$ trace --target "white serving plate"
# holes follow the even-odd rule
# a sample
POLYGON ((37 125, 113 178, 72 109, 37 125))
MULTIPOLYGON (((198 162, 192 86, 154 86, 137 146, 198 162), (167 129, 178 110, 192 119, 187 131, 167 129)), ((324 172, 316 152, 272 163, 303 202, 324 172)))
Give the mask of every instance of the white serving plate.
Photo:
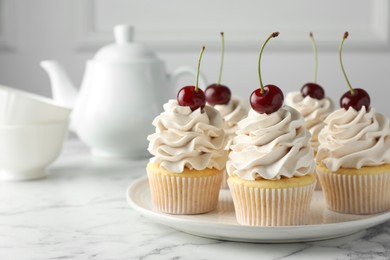
POLYGON ((197 215, 171 215, 153 211, 148 180, 146 176, 133 182, 127 191, 127 199, 129 204, 137 211, 143 215, 155 221, 181 231, 198 236, 231 241, 269 243, 301 242, 321 240, 346 236, 366 229, 385 222, 390 219, 390 212, 383 213, 372 215, 354 215, 337 213, 327 210, 323 196, 321 191, 315 191, 310 210, 310 220, 309 225, 270 227, 264 227, 244 226, 237 223, 232 200, 229 190, 221 190, 217 209, 209 213, 197 215))

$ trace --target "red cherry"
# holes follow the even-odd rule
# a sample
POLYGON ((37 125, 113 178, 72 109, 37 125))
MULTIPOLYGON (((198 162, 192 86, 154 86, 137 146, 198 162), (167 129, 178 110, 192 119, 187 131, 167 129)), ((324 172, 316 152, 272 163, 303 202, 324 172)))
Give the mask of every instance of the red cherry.
POLYGON ((180 90, 177 95, 177 101, 180 106, 189 106, 191 109, 193 111, 199 108, 203 109, 205 106, 206 100, 204 92, 199 88, 198 88, 196 92, 196 87, 194 86, 186 86, 181 89, 180 90))
POLYGON ((367 111, 370 107, 370 97, 368 93, 364 90, 360 88, 357 88, 353 89, 353 94, 349 91, 345 92, 340 99, 340 106, 345 109, 348 110, 349 107, 351 107, 358 111, 364 106, 365 106, 367 111))
POLYGON ((229 88, 226 86, 220 84, 222 75, 224 56, 224 34, 225 33, 221 32, 221 59, 220 66, 219 75, 217 83, 211 85, 206 88, 205 93, 206 97, 206 101, 211 105, 221 105, 228 104, 230 100, 231 96, 231 92, 229 88))
POLYGON ((252 109, 261 114, 270 114, 280 109, 283 104, 284 97, 283 93, 277 86, 269 84, 270 85, 263 86, 261 75, 261 70, 260 68, 262 52, 263 52, 265 46, 270 39, 278 36, 280 32, 275 32, 268 36, 268 37, 261 47, 259 54, 258 61, 258 73, 260 85, 261 87, 252 92, 250 98, 250 102, 252 109))
POLYGON ((264 88, 263 94, 259 88, 252 92, 251 96, 250 97, 250 102, 252 109, 261 114, 270 114, 280 109, 283 104, 284 98, 283 92, 276 86, 274 85, 265 85, 264 88))
POLYGON ((325 96, 325 92, 323 88, 319 85, 316 83, 317 79, 317 71, 318 57, 317 59, 318 53, 317 48, 313 33, 311 31, 309 35, 311 40, 314 53, 314 59, 315 57, 314 64, 314 82, 306 83, 301 89, 301 93, 303 97, 310 96, 310 97, 318 100, 322 100, 325 96))
POLYGON ((199 108, 203 109, 205 107, 206 101, 205 95, 203 91, 199 88, 198 87, 199 74, 200 70, 200 65, 203 53, 205 49, 204 45, 201 50, 199 55, 198 62, 196 78, 196 82, 195 86, 186 86, 179 90, 178 94, 177 95, 177 101, 180 106, 189 106, 192 111, 193 111, 199 108))
POLYGON ((222 85, 212 84, 207 87, 205 91, 206 101, 211 105, 221 105, 229 103, 231 97, 231 93, 230 89, 226 86, 222 85))
POLYGON ((345 92, 340 99, 340 106, 348 111, 349 107, 353 107, 358 112, 364 105, 368 111, 370 107, 370 97, 368 93, 364 90, 359 88, 354 89, 349 81, 344 68, 342 60, 342 50, 345 39, 349 36, 349 32, 345 32, 342 39, 339 49, 339 58, 342 71, 345 78, 350 89, 350 91, 345 92))
POLYGON ((303 97, 309 96, 315 99, 321 100, 324 98, 325 94, 325 92, 323 88, 319 85, 315 83, 306 83, 301 89, 301 93, 303 97))

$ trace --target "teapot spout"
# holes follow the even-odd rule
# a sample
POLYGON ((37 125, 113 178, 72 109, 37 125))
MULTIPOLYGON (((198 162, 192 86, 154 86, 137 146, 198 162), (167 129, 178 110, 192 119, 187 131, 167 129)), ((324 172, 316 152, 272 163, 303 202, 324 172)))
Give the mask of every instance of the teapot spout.
POLYGON ((45 60, 40 63, 41 67, 47 72, 50 79, 53 99, 60 105, 66 107, 73 108, 77 99, 78 91, 70 79, 64 68, 58 61, 52 60, 45 60))

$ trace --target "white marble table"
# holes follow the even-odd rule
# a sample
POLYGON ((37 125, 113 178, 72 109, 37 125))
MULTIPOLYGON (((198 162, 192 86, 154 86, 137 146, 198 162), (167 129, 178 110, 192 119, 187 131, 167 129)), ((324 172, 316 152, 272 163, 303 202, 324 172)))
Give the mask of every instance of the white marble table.
POLYGON ((0 259, 40 259, 203 259, 315 259, 377 259, 390 259, 390 221, 378 226, 347 237, 324 241, 292 244, 258 244, 227 242, 198 237, 179 232, 148 220, 128 206, 125 196, 126 188, 137 178, 146 174, 144 170, 146 160, 126 161, 97 159, 90 156, 86 147, 74 140, 67 142, 60 157, 50 168, 50 175, 45 179, 27 182, 0 183, 0 259))

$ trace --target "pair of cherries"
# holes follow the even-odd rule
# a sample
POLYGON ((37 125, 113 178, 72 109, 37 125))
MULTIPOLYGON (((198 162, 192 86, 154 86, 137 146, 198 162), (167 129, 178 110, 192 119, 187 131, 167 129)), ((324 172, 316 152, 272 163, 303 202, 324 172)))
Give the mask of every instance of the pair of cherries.
POLYGON ((189 106, 191 109, 193 111, 199 108, 203 109, 205 107, 206 101, 212 105, 221 105, 226 104, 230 101, 231 95, 231 91, 227 86, 215 84, 212 84, 206 88, 205 92, 201 89, 194 86, 188 86, 184 87, 178 92, 177 97, 178 104, 181 106, 189 106))
MULTIPOLYGON (((199 108, 203 109, 207 101, 210 105, 221 105, 226 104, 230 101, 231 95, 230 89, 226 86, 220 84, 223 64, 224 50, 224 34, 221 33, 222 42, 220 70, 218 82, 207 87, 204 93, 198 86, 198 82, 200 66, 200 63, 205 47, 203 47, 199 55, 196 82, 195 86, 188 86, 184 87, 178 92, 177 99, 179 106, 189 106, 192 111, 193 111, 199 108)), ((262 85, 260 71, 259 73, 259 77, 261 84, 261 88, 254 91, 250 98, 250 102, 253 109, 260 113, 265 113, 269 114, 278 110, 282 106, 284 97, 282 91, 277 87, 273 85, 268 85, 264 87, 262 85)), ((278 36, 279 33, 273 33, 263 45, 259 57, 259 72, 260 70, 260 58, 265 45, 269 40, 270 38, 278 36)))
MULTIPOLYGON (((344 93, 340 99, 340 106, 346 110, 347 110, 351 107, 358 111, 364 106, 369 109, 370 105, 370 97, 368 93, 363 89, 359 88, 351 89, 351 90, 344 93)), ((301 89, 301 93, 303 97, 309 96, 316 99, 320 100, 324 98, 324 92, 323 88, 319 85, 315 83, 306 83, 301 89)))
MULTIPOLYGON (((218 83, 208 86, 206 90, 206 94, 200 89, 198 87, 198 82, 200 62, 204 50, 203 46, 198 62, 198 68, 196 84, 195 86, 187 86, 181 89, 176 97, 180 106, 190 106, 191 110, 193 111, 199 108, 203 109, 206 103, 206 101, 212 105, 221 104, 226 104, 230 101, 231 93, 229 88, 220 84, 223 60, 223 46, 222 49, 222 54, 220 74, 218 83)), ((260 114, 270 114, 277 111, 283 105, 284 97, 283 93, 277 86, 269 84, 270 85, 263 86, 260 69, 260 63, 263 50, 269 40, 278 36, 279 32, 273 32, 266 40, 262 46, 259 54, 258 63, 258 73, 260 84, 260 88, 256 89, 250 96, 250 103, 252 108, 260 114)), ((347 110, 351 107, 358 111, 364 106, 368 109, 370 106, 370 99, 369 94, 364 90, 359 88, 353 89, 346 75, 342 61, 342 49, 344 41, 348 36, 348 32, 345 32, 339 49, 339 55, 341 67, 345 78, 349 86, 350 90, 343 94, 340 100, 340 106, 347 110)), ((323 88, 316 83, 306 83, 301 89, 301 93, 303 97, 309 96, 316 99, 320 100, 325 97, 325 92, 323 88)), ((315 68, 317 67, 317 51, 312 33, 310 33, 314 48, 316 57, 315 68)), ((222 47, 223 45, 223 33, 221 33, 222 37, 222 47)))
MULTIPOLYGON (((342 60, 342 48, 345 40, 349 36, 348 32, 345 32, 339 48, 339 57, 340 63, 342 70, 344 76, 350 89, 350 90, 344 93, 340 99, 340 106, 346 110, 347 110, 351 107, 358 111, 364 106, 368 109, 370 106, 370 97, 368 93, 364 89, 358 88, 353 89, 345 72, 342 60)), ((320 100, 325 97, 325 92, 323 88, 319 85, 315 83, 306 83, 301 89, 301 93, 303 97, 309 96, 316 99, 320 100)), ((316 82, 317 64, 317 50, 315 42, 312 33, 310 33, 315 54, 315 80, 316 82)))
POLYGON ((225 33, 221 32, 222 45, 221 52, 221 59, 219 75, 218 82, 207 87, 204 93, 198 86, 198 82, 200 66, 200 63, 205 47, 203 47, 200 53, 198 61, 198 65, 196 78, 196 82, 195 86, 188 86, 184 87, 178 92, 177 97, 178 104, 181 106, 189 106, 191 109, 193 111, 199 108, 203 109, 205 107, 206 101, 212 105, 222 105, 226 104, 230 101, 231 95, 230 89, 226 86, 220 84, 222 72, 224 55, 224 34, 225 33))

